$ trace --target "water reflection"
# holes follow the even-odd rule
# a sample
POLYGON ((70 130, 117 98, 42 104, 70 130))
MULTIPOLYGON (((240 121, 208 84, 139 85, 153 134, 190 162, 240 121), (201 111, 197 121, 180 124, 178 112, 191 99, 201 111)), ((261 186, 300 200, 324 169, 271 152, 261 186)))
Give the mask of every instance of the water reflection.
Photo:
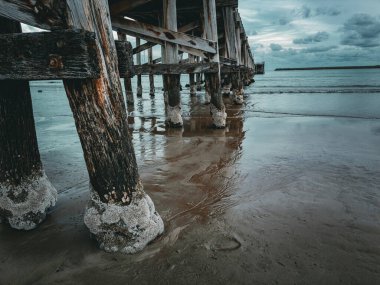
POLYGON ((146 94, 136 100, 136 110, 129 108, 129 121, 137 158, 140 166, 140 171, 146 191, 151 195, 159 211, 166 222, 167 233, 166 237, 183 229, 195 221, 206 221, 209 216, 221 214, 235 203, 231 197, 238 182, 242 178, 236 165, 242 153, 242 142, 245 136, 243 114, 241 107, 232 104, 229 98, 225 98, 226 111, 228 115, 226 129, 213 129, 209 108, 205 103, 203 92, 197 92, 197 96, 191 96, 186 87, 181 93, 182 111, 184 123, 183 128, 168 128, 165 124, 165 118, 163 94, 159 91, 154 98, 146 94))

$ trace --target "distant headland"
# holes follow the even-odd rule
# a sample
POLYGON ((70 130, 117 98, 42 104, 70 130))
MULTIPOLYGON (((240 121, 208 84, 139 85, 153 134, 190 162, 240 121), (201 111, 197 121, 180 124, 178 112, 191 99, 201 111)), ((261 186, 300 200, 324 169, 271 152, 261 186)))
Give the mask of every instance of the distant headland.
POLYGON ((380 69, 380 65, 372 65, 370 66, 340 66, 322 67, 309 67, 291 68, 276 68, 275 71, 288 71, 307 70, 326 70, 345 69, 380 69))

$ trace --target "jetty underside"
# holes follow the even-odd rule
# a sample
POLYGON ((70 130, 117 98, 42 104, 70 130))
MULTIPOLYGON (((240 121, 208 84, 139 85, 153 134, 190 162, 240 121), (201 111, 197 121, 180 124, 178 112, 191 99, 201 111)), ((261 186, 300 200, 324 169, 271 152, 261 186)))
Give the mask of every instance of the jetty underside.
POLYGON ((112 1, 102 0, 0 0, 0 218, 15 228, 27 230, 34 228, 45 218, 46 210, 55 204, 57 196, 55 189, 44 172, 38 149, 28 83, 32 80, 62 79, 80 139, 90 179, 91 198, 86 210, 85 223, 102 248, 109 252, 119 251, 129 253, 137 252, 163 232, 163 221, 155 210, 153 202, 144 191, 139 175, 131 135, 128 130, 127 116, 120 78, 124 78, 127 103, 134 104, 131 77, 138 76, 137 96, 142 96, 141 75, 149 75, 151 84, 150 95, 154 95, 153 75, 162 75, 165 94, 167 127, 182 127, 180 95, 180 74, 189 74, 190 94, 195 95, 203 79, 214 127, 223 129, 226 125, 226 115, 222 94, 230 96, 236 104, 243 104, 243 86, 252 83, 255 69, 254 60, 238 10, 238 0, 199 0, 195 1, 171 0, 117 0, 112 1), (22 34, 20 22, 50 31, 22 34), (152 48, 156 45, 161 45, 161 57, 153 58, 152 48), (141 63, 141 52, 147 50, 149 55, 148 63, 141 63), (136 45, 133 49, 127 37, 136 37, 136 45), (113 31, 117 31, 119 38, 115 41, 113 31))

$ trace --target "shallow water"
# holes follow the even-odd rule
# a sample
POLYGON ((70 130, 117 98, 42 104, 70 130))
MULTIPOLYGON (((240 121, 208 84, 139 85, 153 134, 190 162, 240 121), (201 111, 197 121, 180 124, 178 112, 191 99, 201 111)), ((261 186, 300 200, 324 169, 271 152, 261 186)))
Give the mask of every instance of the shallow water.
MULTIPOLYGON (((83 224, 83 212, 88 196, 88 178, 78 136, 62 85, 58 82, 32 82, 31 87, 40 151, 47 174, 60 193, 58 203, 47 220, 38 229, 31 232, 18 232, 0 224, 0 284, 97 284, 102 282, 144 284, 205 284, 277 284, 301 283, 316 284, 374 284, 380 281, 380 250, 378 239, 380 231, 380 96, 380 70, 341 70, 343 71, 271 72, 255 78, 256 83, 246 89, 244 106, 235 106, 225 97, 228 116, 226 130, 210 129, 211 122, 203 91, 192 98, 185 87, 182 94, 184 129, 166 129, 161 79, 156 76, 156 96, 152 98, 146 93, 148 78, 143 76, 144 93, 142 98, 135 98, 135 108, 128 107, 129 121, 141 176, 146 190, 152 198, 166 225, 165 233, 142 253, 132 256, 106 254, 98 250, 83 224), (21 267, 26 271, 21 276, 18 272, 21 267)), ((187 84, 187 76, 182 76, 182 85, 187 84)))

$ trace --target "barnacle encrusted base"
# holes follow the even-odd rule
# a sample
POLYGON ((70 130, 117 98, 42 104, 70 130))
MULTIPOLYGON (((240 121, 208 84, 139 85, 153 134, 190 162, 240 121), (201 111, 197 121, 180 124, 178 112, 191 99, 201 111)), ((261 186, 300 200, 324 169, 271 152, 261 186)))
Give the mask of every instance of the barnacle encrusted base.
POLYGON ((231 93, 231 84, 226 84, 228 85, 224 85, 222 88, 222 92, 221 90, 223 96, 229 96, 231 93))
POLYGON ((212 103, 210 106, 210 111, 212 115, 213 121, 213 125, 217 128, 225 128, 227 115, 224 108, 224 106, 222 110, 217 109, 212 103))
POLYGON ((172 127, 182 127, 183 125, 183 121, 181 111, 181 106, 179 105, 172 107, 168 105, 167 108, 167 124, 172 127))
POLYGON ((90 188, 91 198, 87 207, 84 218, 84 222, 98 242, 101 248, 108 252, 119 252, 131 254, 141 251, 147 244, 153 240, 164 231, 164 225, 160 215, 156 212, 155 207, 150 197, 144 191, 140 182, 137 191, 133 193, 131 202, 128 206, 124 206, 115 204, 108 204, 101 201, 98 194, 90 188))
POLYGON ((240 92, 242 91, 238 91, 234 92, 233 96, 233 100, 235 104, 240 105, 242 105, 244 102, 244 98, 242 93, 240 92))
POLYGON ((44 172, 41 171, 26 178, 17 186, 10 184, 6 182, 0 183, 0 216, 1 220, 7 222, 13 228, 21 230, 30 230, 35 228, 45 219, 47 210, 51 207, 55 205, 57 198, 57 192, 53 185, 52 185, 44 172))

